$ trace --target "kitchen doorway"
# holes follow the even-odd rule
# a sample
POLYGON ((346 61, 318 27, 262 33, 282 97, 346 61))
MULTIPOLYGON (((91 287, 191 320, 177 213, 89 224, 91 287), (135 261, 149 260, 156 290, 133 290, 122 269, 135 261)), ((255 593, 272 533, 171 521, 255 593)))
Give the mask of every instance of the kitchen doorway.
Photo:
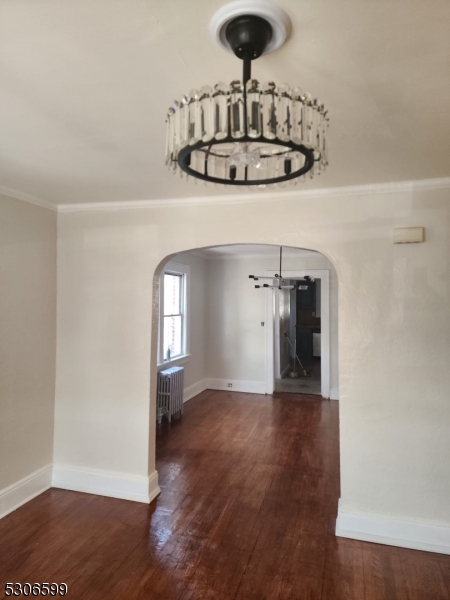
POLYGON ((279 392, 313 394, 330 399, 330 311, 329 270, 305 270, 303 271, 288 271, 284 273, 285 278, 295 282, 308 276, 313 280, 303 290, 290 290, 288 299, 285 290, 267 290, 267 331, 266 336, 267 348, 266 393, 279 392), (294 366, 295 352, 298 358, 294 366), (299 376, 290 377, 291 372, 299 376), (306 371, 307 377, 303 376, 306 371))
MULTIPOLYGON (((274 393, 283 393, 309 394, 321 396, 321 279, 309 280, 297 289, 289 290, 289 298, 279 296, 280 306, 280 334, 279 338, 280 348, 279 356, 280 368, 276 372, 274 393), (289 321, 285 318, 287 312, 289 321), (285 326, 289 323, 289 327, 285 326)), ((295 279, 289 281, 290 285, 295 285, 295 279)))

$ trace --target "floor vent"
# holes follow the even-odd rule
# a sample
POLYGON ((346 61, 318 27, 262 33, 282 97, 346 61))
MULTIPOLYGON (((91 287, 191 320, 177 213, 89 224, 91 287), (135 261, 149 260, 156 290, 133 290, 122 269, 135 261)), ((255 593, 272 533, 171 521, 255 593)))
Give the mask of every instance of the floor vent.
POLYGON ((158 377, 157 406, 157 415, 158 423, 161 423, 164 414, 170 422, 173 415, 177 413, 181 416, 183 412, 184 367, 172 367, 159 372, 158 377))

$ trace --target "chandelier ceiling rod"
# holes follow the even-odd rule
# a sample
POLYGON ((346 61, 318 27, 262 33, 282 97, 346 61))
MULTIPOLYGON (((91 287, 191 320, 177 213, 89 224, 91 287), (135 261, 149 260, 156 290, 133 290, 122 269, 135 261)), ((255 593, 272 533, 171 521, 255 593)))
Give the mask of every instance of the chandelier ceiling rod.
POLYGON ((246 86, 247 82, 251 79, 251 63, 252 59, 250 53, 252 52, 249 50, 244 53, 245 54, 243 58, 243 76, 244 90, 246 90, 246 86))
MULTIPOLYGON (((272 37, 273 32, 272 27, 268 21, 256 15, 243 15, 235 18, 228 23, 225 34, 228 44, 235 55, 243 61, 243 118, 246 137, 248 133, 247 83, 251 78, 251 73, 252 61, 260 57, 265 50, 272 37)), ((246 168, 245 176, 246 180, 248 176, 248 171, 246 168)))
POLYGON ((273 30, 271 25, 267 20, 256 15, 242 15, 231 20, 227 25, 225 33, 227 41, 233 53, 243 61, 243 76, 244 90, 247 83, 251 78, 251 61, 260 57, 266 49, 273 35, 273 30))
POLYGON ((282 246, 280 246, 280 263, 279 276, 281 281, 283 281, 282 278, 282 246))

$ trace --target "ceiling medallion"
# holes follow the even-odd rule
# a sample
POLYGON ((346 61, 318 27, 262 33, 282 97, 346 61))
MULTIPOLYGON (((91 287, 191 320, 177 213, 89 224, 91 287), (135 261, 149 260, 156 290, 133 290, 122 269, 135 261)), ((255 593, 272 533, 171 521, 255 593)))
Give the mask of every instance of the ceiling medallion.
POLYGON ((291 88, 288 84, 277 85, 272 82, 260 83, 251 77, 251 61, 282 46, 289 32, 290 20, 286 13, 266 0, 239 0, 221 8, 212 19, 211 29, 219 44, 243 60, 243 77, 228 84, 222 82, 193 91, 169 108, 167 122, 166 164, 176 173, 215 184, 264 187, 276 184, 283 186, 288 182, 296 183, 309 171, 311 178, 328 166, 326 136, 329 120, 322 103, 297 87, 291 88))

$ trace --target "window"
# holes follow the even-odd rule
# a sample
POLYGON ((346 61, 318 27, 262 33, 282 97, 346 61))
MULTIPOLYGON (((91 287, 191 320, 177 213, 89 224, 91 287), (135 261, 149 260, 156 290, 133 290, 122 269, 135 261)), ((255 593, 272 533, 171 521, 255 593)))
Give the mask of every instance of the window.
POLYGON ((183 275, 168 273, 164 273, 164 294, 163 355, 164 359, 169 360, 182 354, 183 346, 182 332, 183 318, 183 308, 182 304, 183 288, 183 275))
POLYGON ((161 304, 160 342, 159 346, 160 352, 159 364, 164 364, 180 359, 186 356, 188 352, 187 324, 187 299, 189 268, 188 266, 169 263, 161 279, 161 304))

